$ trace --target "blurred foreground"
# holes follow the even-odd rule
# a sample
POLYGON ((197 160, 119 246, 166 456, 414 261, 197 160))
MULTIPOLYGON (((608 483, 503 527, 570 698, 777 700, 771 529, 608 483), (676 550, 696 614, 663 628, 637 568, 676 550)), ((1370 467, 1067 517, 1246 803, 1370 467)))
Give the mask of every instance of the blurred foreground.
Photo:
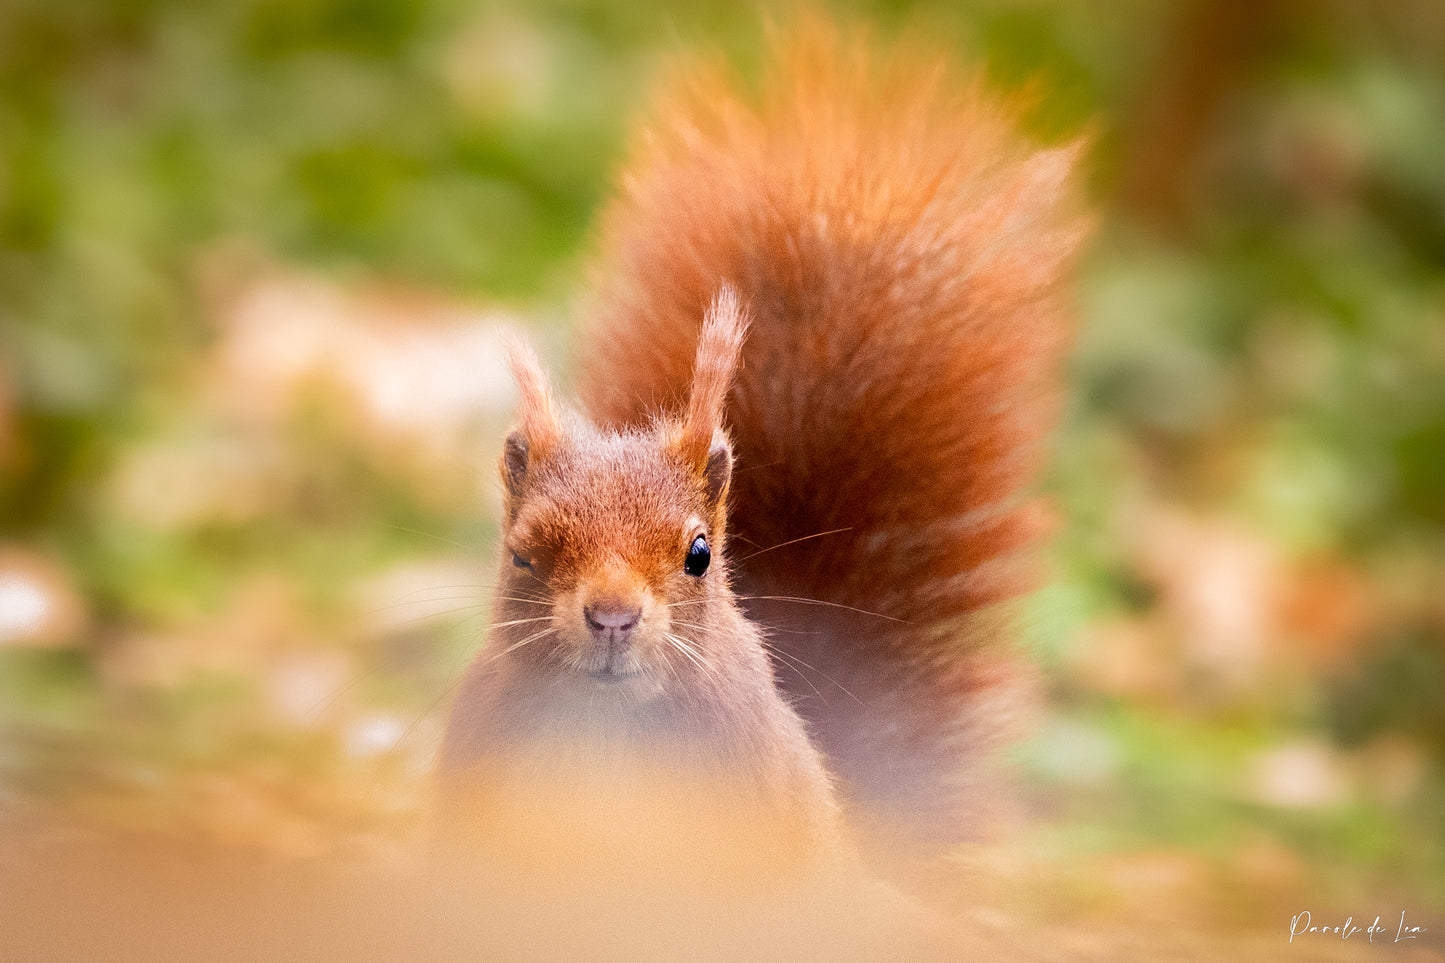
MULTIPOLYGON (((515 328, 561 355, 587 229, 623 128, 659 58, 706 41, 746 63, 756 42, 755 15, 720 3, 662 15, 655 6, 375 4, 354 0, 106 5, 16 1, 0 7, 0 828, 13 857, 5 921, 69 921, 74 953, 46 934, 57 958, 85 958, 110 935, 138 946, 209 947, 210 922, 280 947, 253 919, 308 912, 293 886, 335 895, 321 933, 415 907, 409 858, 423 833, 428 776, 448 693, 485 627, 496 503, 492 468, 513 400, 497 346, 515 328), (202 909, 166 944, 143 931, 176 923, 175 890, 202 909)), ((1445 149, 1445 21, 1437 4, 1123 3, 1106 19, 1070 3, 867 10, 881 22, 921 18, 1005 84, 1035 83, 1040 137, 1098 130, 1096 188, 1105 226, 1083 281, 1073 409, 1059 436, 1050 489, 1058 519, 1050 582, 1020 612, 1053 695, 1048 713, 1016 759, 1029 817, 1005 846, 964 853, 946 906, 978 941, 1048 958, 1257 956, 1440 958, 1445 952, 1445 149), (1417 917, 1430 931, 1413 945, 1286 943, 1290 919, 1305 909, 1318 919, 1417 917)), ((495 891, 439 898, 439 928, 462 942, 497 922, 526 956, 541 898, 495 891)), ((855 890, 777 925, 799 937, 831 931, 844 958, 855 890)))

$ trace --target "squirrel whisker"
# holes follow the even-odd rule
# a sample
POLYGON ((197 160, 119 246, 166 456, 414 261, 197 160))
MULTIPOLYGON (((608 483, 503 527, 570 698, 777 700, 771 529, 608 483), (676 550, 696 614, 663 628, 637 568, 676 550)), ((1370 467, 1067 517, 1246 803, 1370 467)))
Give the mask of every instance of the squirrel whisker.
MULTIPOLYGON (((510 645, 496 656, 498 658, 509 654, 556 631, 555 628, 550 627, 510 645)), ((549 621, 552 617, 548 617, 549 621)))
MULTIPOLYGON (((790 665, 786 667, 791 669, 812 690, 814 694, 826 704, 827 700, 811 679, 798 668, 790 665)), ((786 658, 785 654, 779 649, 770 645, 764 640, 760 640, 764 649, 776 655, 786 658)))
POLYGON ((738 564, 772 551, 804 541, 829 535, 853 530, 853 526, 844 527, 803 536, 779 543, 756 551, 735 560, 738 564))
MULTIPOLYGON (((430 704, 408 727, 397 740, 397 746, 405 741, 423 720, 432 714, 440 703, 450 696, 466 679, 466 673, 455 673, 455 677, 430 704)), ((516 643, 499 653, 489 655, 477 668, 484 668, 509 653, 554 631, 554 628, 549 627, 516 643)))
POLYGON ((716 682, 716 674, 712 667, 692 645, 680 638, 669 633, 663 633, 664 637, 680 652, 697 666, 702 671, 716 682))
POLYGON ((697 630, 706 631, 708 626, 698 623, 688 622, 681 620, 673 619, 669 621, 672 626, 679 626, 690 629, 697 630))
MULTIPOLYGON (((816 673, 826 681, 836 687, 855 701, 859 706, 865 706, 864 702, 851 691, 825 672, 793 654, 787 652, 763 638, 762 645, 770 652, 796 665, 816 673)), ((800 676, 820 698, 826 699, 807 676, 799 672, 800 676)))
POLYGON ((488 592, 496 591, 500 585, 496 582, 479 582, 475 583, 454 583, 423 586, 401 595, 399 599, 404 602, 414 596, 427 592, 460 589, 469 589, 484 590, 488 592))
POLYGON ((408 629, 434 619, 444 619, 448 617, 457 617, 449 623, 449 627, 454 628, 462 625, 469 621, 487 615, 490 608, 484 603, 477 603, 440 611, 428 612, 395 621, 389 626, 393 629, 408 629), (459 615, 467 611, 471 614, 459 615))
POLYGON ((394 524, 389 524, 386 526, 396 531, 419 535, 433 539, 466 550, 471 550, 472 546, 463 543, 440 535, 422 530, 394 524))
POLYGON ((507 595, 498 595, 493 598, 499 600, 512 601, 526 604, 545 605, 552 605, 552 600, 540 596, 532 597, 522 597, 507 595))
POLYGON ((851 606, 820 600, 788 596, 754 595, 737 595, 738 600, 760 600, 783 601, 839 608, 857 613, 904 624, 912 624, 907 620, 851 606))
POLYGON ((491 599, 478 595, 461 595, 459 596, 440 596, 412 599, 381 607, 373 610, 379 612, 404 606, 436 602, 466 601, 481 605, 490 604, 491 599))
POLYGON ((553 615, 544 616, 493 623, 493 628, 502 627, 506 627, 518 625, 553 620, 553 615))

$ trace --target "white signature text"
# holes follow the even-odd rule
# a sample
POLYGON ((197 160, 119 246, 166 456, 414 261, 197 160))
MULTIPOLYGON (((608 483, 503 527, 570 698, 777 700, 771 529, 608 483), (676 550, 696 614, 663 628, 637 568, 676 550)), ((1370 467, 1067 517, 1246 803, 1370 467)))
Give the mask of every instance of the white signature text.
MULTIPOLYGON (((1296 937, 1311 934, 1336 936, 1345 941, 1356 935, 1365 935, 1373 943, 1377 934, 1384 940, 1389 928, 1381 925, 1381 917, 1377 916, 1369 926, 1356 925, 1353 917, 1348 917, 1341 925, 1313 925, 1310 911, 1304 911, 1291 918, 1289 941, 1291 945, 1296 937)), ((1421 934, 1427 931, 1426 927, 1407 923, 1405 912, 1402 911, 1393 936, 1393 942, 1418 939, 1421 934)))

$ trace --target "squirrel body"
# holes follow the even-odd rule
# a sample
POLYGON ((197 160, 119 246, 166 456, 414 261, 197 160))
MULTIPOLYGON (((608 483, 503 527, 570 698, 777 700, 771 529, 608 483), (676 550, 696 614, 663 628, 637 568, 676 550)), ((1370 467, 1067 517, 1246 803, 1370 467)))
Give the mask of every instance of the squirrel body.
POLYGON ((641 130, 603 224, 579 373, 585 421, 561 414, 530 354, 513 361, 523 396, 521 422, 503 456, 506 555, 489 641, 460 688, 443 750, 442 797, 462 812, 465 788, 505 797, 496 773, 579 759, 679 773, 741 800, 812 855, 845 851, 840 809, 857 825, 934 848, 974 834, 992 793, 987 759, 1022 706, 1020 673, 1002 644, 998 605, 1025 586, 1018 560, 1040 526, 1023 493, 1039 463, 1040 442, 1057 406, 1057 369, 1069 326, 1063 283, 1086 225, 1071 197, 1075 149, 1031 150, 1018 138, 1013 112, 906 46, 888 55, 814 24, 783 36, 753 98, 719 71, 695 70, 673 87, 641 130))
POLYGON ((513 366, 523 393, 522 425, 508 437, 501 471, 506 492, 505 562, 487 647, 462 680, 443 748, 440 770, 443 817, 493 856, 521 841, 520 864, 537 862, 528 839, 566 850, 568 864, 602 867, 699 864, 714 876, 720 861, 789 869, 835 862, 844 852, 839 812, 829 777, 797 714, 778 693, 760 629, 746 618, 728 587, 725 502, 733 465, 730 448, 718 425, 743 334, 743 314, 735 298, 724 296, 715 304, 699 351, 693 401, 683 420, 662 420, 645 429, 605 432, 560 414, 531 353, 514 351, 513 366))

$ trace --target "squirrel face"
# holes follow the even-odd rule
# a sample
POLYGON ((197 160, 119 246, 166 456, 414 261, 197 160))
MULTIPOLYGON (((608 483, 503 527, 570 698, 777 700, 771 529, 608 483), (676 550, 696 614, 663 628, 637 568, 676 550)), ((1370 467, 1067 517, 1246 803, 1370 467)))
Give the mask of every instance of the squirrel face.
POLYGON ((684 668, 696 645, 688 608, 726 591, 726 568, 718 558, 724 535, 723 489, 731 459, 724 442, 716 449, 714 475, 698 475, 668 444, 666 429, 647 433, 605 434, 580 424, 552 441, 545 455, 536 455, 526 437, 513 433, 502 464, 510 501, 504 536, 505 553, 503 591, 523 610, 548 606, 551 632, 529 644, 531 658, 606 685, 623 684, 639 692, 684 668))
POLYGON ((646 431, 606 432, 560 415, 534 356, 522 347, 512 353, 512 367, 521 392, 520 426, 508 436, 500 468, 505 493, 504 562, 501 599, 511 624, 535 631, 498 640, 517 656, 577 678, 659 695, 668 680, 694 670, 704 673, 709 653, 699 650, 698 630, 710 620, 693 607, 728 595, 722 551, 725 534, 725 503, 732 465, 731 449, 719 423, 743 339, 745 322, 735 294, 725 287, 707 314, 700 334, 692 394, 681 419, 659 419, 646 431))

